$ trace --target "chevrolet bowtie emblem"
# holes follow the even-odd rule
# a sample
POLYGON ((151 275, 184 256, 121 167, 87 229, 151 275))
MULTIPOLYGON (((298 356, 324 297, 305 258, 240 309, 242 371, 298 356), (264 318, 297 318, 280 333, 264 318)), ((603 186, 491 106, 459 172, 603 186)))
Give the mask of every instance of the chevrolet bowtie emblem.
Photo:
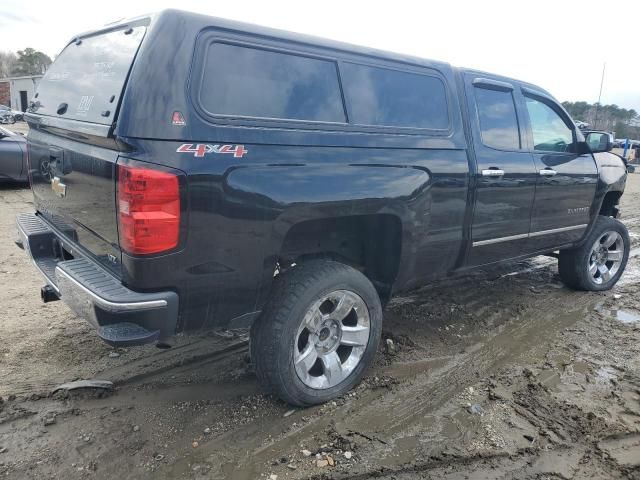
POLYGON ((54 193, 61 198, 64 198, 66 194, 66 186, 65 184, 61 182, 59 177, 54 177, 51 181, 51 187, 54 193))

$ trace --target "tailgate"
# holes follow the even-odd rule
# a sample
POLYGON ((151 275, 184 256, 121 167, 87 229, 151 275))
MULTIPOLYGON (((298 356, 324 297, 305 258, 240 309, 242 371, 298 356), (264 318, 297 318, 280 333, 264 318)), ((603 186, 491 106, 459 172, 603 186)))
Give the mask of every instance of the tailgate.
POLYGON ((36 210, 61 233, 77 244, 83 247, 104 265, 117 273, 120 259, 115 201, 115 166, 118 155, 117 151, 71 140, 39 130, 33 129, 29 134, 30 175, 36 210))
POLYGON ((122 96, 130 70, 146 29, 144 25, 123 25, 76 38, 61 53, 41 81, 27 117, 31 129, 28 135, 30 177, 38 213, 54 227, 115 273, 119 273, 120 251, 118 243, 115 191, 115 174, 119 148, 112 134, 122 96))

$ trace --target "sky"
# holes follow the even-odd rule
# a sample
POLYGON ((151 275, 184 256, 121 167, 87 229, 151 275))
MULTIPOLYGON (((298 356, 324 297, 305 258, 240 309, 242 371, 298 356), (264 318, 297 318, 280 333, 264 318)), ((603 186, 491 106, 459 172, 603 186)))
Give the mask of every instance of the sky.
POLYGON ((453 65, 479 69, 531 82, 548 90, 559 100, 594 102, 598 100, 603 64, 607 63, 601 102, 640 111, 640 1, 636 0, 552 0, 501 1, 493 0, 427 0, 405 1, 322 0, 313 2, 298 0, 207 0, 109 0, 100 2, 59 0, 0 0, 0 50, 16 50, 32 47, 54 57, 74 35, 118 20, 167 8, 175 8, 287 30, 447 62, 453 65))

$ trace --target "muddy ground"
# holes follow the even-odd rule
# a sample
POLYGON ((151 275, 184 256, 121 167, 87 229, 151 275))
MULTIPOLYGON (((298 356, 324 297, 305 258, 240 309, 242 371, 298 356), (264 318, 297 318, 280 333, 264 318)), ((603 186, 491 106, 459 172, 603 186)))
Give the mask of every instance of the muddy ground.
POLYGON ((640 478, 640 269, 638 258, 640 239, 640 174, 630 175, 623 201, 623 219, 631 231, 635 249, 622 281, 609 293, 572 292, 559 282, 555 259, 543 257, 441 282, 392 301, 386 310, 383 341, 375 365, 361 384, 345 397, 319 408, 294 409, 260 391, 247 359, 247 337, 240 331, 178 338, 176 347, 164 351, 151 346, 115 350, 100 342, 86 323, 76 317, 60 302, 44 305, 39 300, 40 277, 23 252, 13 245, 13 216, 32 209, 30 192, 23 186, 0 186, 0 399, 0 476, 13 479, 138 478, 248 479, 355 478, 415 479, 420 478, 640 478), (93 390, 51 394, 55 385, 79 379, 113 380, 114 391, 93 390))

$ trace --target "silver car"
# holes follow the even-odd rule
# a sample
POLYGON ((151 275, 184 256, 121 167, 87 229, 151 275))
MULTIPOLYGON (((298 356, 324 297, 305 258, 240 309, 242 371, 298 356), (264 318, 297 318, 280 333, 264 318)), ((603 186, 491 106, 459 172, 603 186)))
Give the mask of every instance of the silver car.
POLYGON ((17 110, 12 109, 5 105, 0 104, 0 123, 11 124, 15 123, 17 121, 24 121, 24 112, 17 110))

